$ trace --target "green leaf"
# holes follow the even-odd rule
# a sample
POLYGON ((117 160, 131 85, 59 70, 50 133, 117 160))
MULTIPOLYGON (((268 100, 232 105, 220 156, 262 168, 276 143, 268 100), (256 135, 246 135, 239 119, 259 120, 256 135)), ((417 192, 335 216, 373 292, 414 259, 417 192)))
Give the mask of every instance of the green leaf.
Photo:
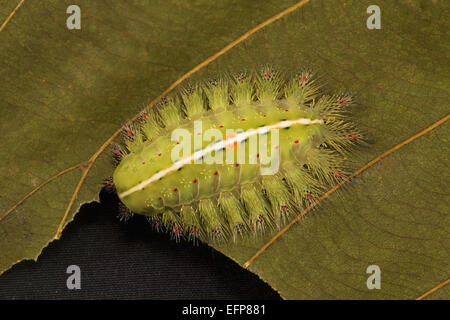
MULTIPOLYGON (((448 23, 450 12, 444 1, 381 1, 381 30, 370 30, 366 28, 367 8, 372 1, 306 1, 277 21, 266 20, 292 5, 294 1, 198 1, 194 3, 173 0, 156 2, 129 1, 78 1, 82 15, 82 30, 67 30, 66 23, 68 1, 24 2, 0 34, 0 76, 1 133, 2 139, 0 154, 4 163, 0 170, 0 210, 6 214, 0 214, 0 273, 22 259, 36 259, 44 246, 57 237, 58 230, 72 220, 81 204, 97 199, 102 179, 111 175, 113 170, 107 148, 101 147, 123 124, 189 70, 205 61, 210 64, 193 74, 192 78, 199 79, 227 70, 238 70, 271 63, 285 69, 297 69, 303 65, 317 71, 326 79, 329 91, 353 91, 359 106, 353 114, 371 143, 357 156, 355 170, 411 137, 412 141, 373 164, 320 203, 318 207, 288 229, 250 263, 249 268, 267 282, 285 298, 330 298, 405 299, 416 298, 448 279, 450 258, 448 252, 448 191, 449 125, 447 121, 418 137, 413 135, 447 116, 450 85, 449 76, 448 23), (366 267, 377 264, 381 270, 381 290, 368 290, 366 267), (205 60, 263 21, 268 21, 266 26, 210 61, 205 60), (74 168, 45 184, 41 184, 68 168, 74 168)), ((268 234, 263 238, 216 248, 243 266, 275 234, 268 234)), ((0 18, 7 17, 16 4, 9 3, 0 9, 0 18)), ((429 297, 448 298, 448 290, 443 287, 429 297)))

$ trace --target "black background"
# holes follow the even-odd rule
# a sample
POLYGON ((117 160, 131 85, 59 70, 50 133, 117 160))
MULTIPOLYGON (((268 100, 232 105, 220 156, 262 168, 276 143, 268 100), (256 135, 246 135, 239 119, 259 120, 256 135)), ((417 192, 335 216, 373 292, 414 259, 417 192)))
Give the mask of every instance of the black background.
POLYGON ((125 223, 117 220, 118 209, 117 198, 103 191, 100 195, 101 203, 92 203, 84 205, 73 221, 65 229, 60 240, 53 242, 45 249, 37 261, 22 261, 0 276, 0 299, 237 299, 280 299, 279 295, 257 276, 246 270, 222 254, 203 244, 195 244, 184 241, 177 243, 167 234, 154 231, 145 218, 137 215, 125 223), (66 281, 69 276, 66 272, 68 265, 78 265, 81 270, 81 290, 67 290, 66 281))

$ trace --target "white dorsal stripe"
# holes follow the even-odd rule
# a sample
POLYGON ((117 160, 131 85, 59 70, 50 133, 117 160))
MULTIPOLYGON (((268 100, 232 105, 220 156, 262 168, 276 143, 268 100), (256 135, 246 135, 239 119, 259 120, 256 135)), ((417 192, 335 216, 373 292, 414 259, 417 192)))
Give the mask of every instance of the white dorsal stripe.
POLYGON ((195 152, 189 156, 174 163, 169 167, 160 171, 152 176, 148 179, 125 191, 119 194, 119 198, 122 199, 156 181, 170 173, 175 171, 187 164, 189 164, 203 157, 207 154, 220 150, 229 146, 233 146, 235 143, 239 143, 245 140, 252 135, 263 134, 267 133, 272 130, 285 128, 297 125, 323 124, 323 120, 318 119, 314 120, 303 118, 299 119, 282 121, 274 124, 238 133, 234 136, 212 144, 205 148, 195 152))

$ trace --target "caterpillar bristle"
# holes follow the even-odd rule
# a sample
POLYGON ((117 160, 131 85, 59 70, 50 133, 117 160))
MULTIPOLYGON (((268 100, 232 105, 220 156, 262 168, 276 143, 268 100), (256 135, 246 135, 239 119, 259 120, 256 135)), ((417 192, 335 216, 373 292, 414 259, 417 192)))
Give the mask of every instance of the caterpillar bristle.
POLYGON ((251 77, 248 73, 242 72, 237 74, 233 77, 234 79, 231 86, 231 95, 233 104, 237 106, 241 106, 250 104, 254 98, 254 84, 251 77))
POLYGON ((292 193, 292 195, 296 204, 300 204, 303 208, 303 202, 307 197, 308 193, 314 193, 316 194, 322 191, 316 179, 306 170, 302 167, 297 166, 293 163, 291 163, 286 165, 285 169, 283 169, 282 173, 288 186, 292 193))
POLYGON ((147 141, 152 141, 157 137, 160 135, 162 128, 159 124, 157 120, 157 114, 153 111, 156 109, 151 109, 151 110, 143 114, 142 122, 141 126, 141 130, 143 134, 147 141))
POLYGON ((228 228, 230 231, 234 239, 243 232, 244 232, 247 227, 244 219, 245 217, 245 212, 240 202, 232 193, 228 192, 224 192, 219 195, 218 204, 228 224, 228 228))
MULTIPOLYGON (((125 146, 129 153, 136 153, 142 145, 144 138, 140 130, 133 129, 132 134, 132 136, 126 139, 125 142, 125 146)), ((125 130, 129 130, 131 129, 127 129, 125 130)))
MULTIPOLYGON (((355 147, 367 145, 365 136, 351 121, 349 115, 354 99, 351 94, 322 94, 323 81, 310 70, 304 69, 287 79, 287 74, 279 71, 269 65, 265 65, 256 72, 242 72, 230 76, 222 75, 201 83, 187 85, 179 92, 162 99, 155 107, 141 114, 138 121, 123 127, 123 143, 113 148, 113 160, 119 164, 114 174, 114 182, 109 179, 104 181, 105 189, 116 191, 123 203, 148 216, 153 229, 166 232, 177 241, 184 239, 196 242, 198 240, 220 243, 238 240, 248 235, 258 236, 269 230, 279 229, 303 210, 317 206, 321 195, 332 186, 346 180, 351 173, 350 164, 355 147), (198 152, 204 151, 207 146, 222 143, 246 132, 245 130, 275 126, 287 123, 280 131, 279 145, 272 145, 272 131, 261 133, 267 137, 267 142, 259 142, 258 148, 266 146, 272 150, 280 150, 280 168, 275 172, 267 175, 259 174, 262 164, 259 149, 250 149, 251 138, 236 141, 231 149, 243 146, 248 159, 256 159, 256 165, 238 161, 236 155, 233 163, 219 164, 209 164, 217 154, 225 157, 231 146, 222 146, 218 149, 201 155, 197 160, 205 161, 198 166, 193 160, 189 163, 182 161, 198 152), (193 121, 203 121, 203 130, 213 128, 224 135, 198 147, 191 146, 190 152, 182 156, 170 154, 181 141, 173 141, 171 135, 175 129, 192 127, 193 121), (231 136, 225 131, 230 128, 236 131, 231 136)), ((133 215, 122 203, 119 218, 126 221, 133 215)))
POLYGON ((180 212, 180 219, 181 223, 184 227, 183 228, 185 236, 190 240, 192 240, 195 242, 198 237, 199 237, 200 223, 198 215, 195 210, 191 206, 187 205, 185 205, 181 207, 180 212))
POLYGON ((103 188, 106 192, 110 193, 114 193, 116 192, 113 181, 112 177, 107 177, 109 178, 104 179, 102 183, 103 184, 103 188))
POLYGON ((199 86, 195 85, 191 85, 183 89, 181 94, 181 98, 184 104, 182 108, 188 119, 198 118, 205 110, 203 92, 199 86))
POLYGON ((286 216, 291 212, 293 208, 294 202, 291 198, 290 193, 287 187, 281 178, 277 174, 272 176, 264 176, 262 179, 262 186, 264 190, 266 196, 271 206, 271 214, 270 218, 273 220, 277 227, 279 227, 283 221, 286 216))
POLYGON ((126 222, 133 217, 133 213, 122 203, 120 201, 119 206, 119 212, 117 218, 121 221, 126 222))
POLYGON ((111 152, 114 165, 116 166, 121 162, 122 158, 126 153, 122 150, 122 148, 119 144, 115 144, 111 152))
POLYGON ((271 101, 277 100, 280 96, 283 82, 280 72, 276 70, 269 66, 264 66, 261 70, 256 77, 256 98, 263 103, 267 103, 271 101))
POLYGON ((204 236, 209 239, 212 239, 216 241, 221 242, 225 240, 228 235, 228 231, 225 226, 222 219, 223 219, 219 213, 218 209, 211 199, 203 199, 199 201, 198 210, 199 208, 199 217, 202 225, 205 231, 204 236))
POLYGON ((158 112, 158 117, 163 127, 167 130, 177 127, 183 119, 181 105, 179 97, 171 97, 162 100, 157 106, 156 108, 158 112))
POLYGON ((287 99, 292 101, 297 104, 304 105, 314 100, 320 93, 321 84, 318 80, 314 78, 314 74, 308 70, 304 70, 299 73, 290 81, 286 87, 285 92, 287 99))
POLYGON ((158 231, 156 232, 161 232, 163 227, 163 225, 161 222, 160 216, 147 216, 147 219, 153 230, 158 231))
POLYGON ((262 233, 265 228, 274 229, 275 225, 273 220, 271 219, 269 206, 262 192, 257 190, 253 185, 247 184, 249 185, 244 185, 241 189, 241 200, 245 209, 247 213, 247 217, 248 225, 250 229, 257 233, 262 233))
POLYGON ((210 109, 214 111, 218 112, 226 110, 229 105, 229 88, 228 81, 222 78, 217 78, 219 79, 214 79, 210 80, 206 86, 205 93, 208 99, 210 109))
POLYGON ((170 235, 172 239, 176 240, 178 242, 182 239, 183 235, 183 230, 181 226, 180 219, 177 213, 170 209, 163 211, 160 222, 165 226, 166 230, 170 235))
POLYGON ((318 180, 326 184, 329 184, 335 181, 334 178, 333 172, 336 167, 340 167, 339 164, 341 158, 335 153, 331 150, 326 149, 322 148, 314 148, 309 150, 307 157, 308 161, 308 167, 312 175, 313 175, 317 178, 313 180, 318 180))

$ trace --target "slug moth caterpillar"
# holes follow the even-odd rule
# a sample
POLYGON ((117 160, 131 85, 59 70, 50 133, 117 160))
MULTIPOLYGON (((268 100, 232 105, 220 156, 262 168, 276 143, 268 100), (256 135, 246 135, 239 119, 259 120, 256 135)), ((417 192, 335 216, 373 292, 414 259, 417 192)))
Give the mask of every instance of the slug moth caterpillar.
POLYGON ((325 190, 345 177, 347 158, 362 136, 348 119, 347 106, 353 102, 350 95, 329 95, 322 93, 320 84, 310 72, 301 72, 288 79, 279 72, 264 66, 261 71, 216 79, 184 88, 178 93, 164 99, 156 107, 145 113, 137 123, 124 128, 124 143, 113 151, 113 155, 119 163, 113 175, 113 186, 123 204, 129 209, 123 211, 126 219, 131 212, 146 215, 153 226, 170 231, 175 238, 183 237, 211 241, 225 241, 283 226, 293 216, 312 203, 325 190))

